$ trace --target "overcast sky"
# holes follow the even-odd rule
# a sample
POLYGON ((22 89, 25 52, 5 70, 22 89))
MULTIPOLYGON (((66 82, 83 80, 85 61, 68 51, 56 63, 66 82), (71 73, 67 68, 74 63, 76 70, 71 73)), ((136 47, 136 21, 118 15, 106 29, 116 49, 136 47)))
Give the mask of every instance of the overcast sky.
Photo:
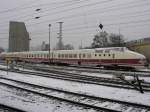
POLYGON ((58 40, 57 37, 58 37, 59 25, 57 22, 63 21, 63 41, 66 45, 67 43, 73 44, 77 49, 81 42, 83 46, 89 46, 92 42, 93 36, 100 31, 98 27, 99 23, 102 23, 104 26, 104 30, 110 33, 119 33, 119 28, 121 34, 123 34, 126 40, 132 40, 146 37, 150 37, 150 0, 1 0, 0 7, 0 46, 8 48, 8 37, 9 21, 18 21, 25 22, 28 31, 30 35, 31 41, 31 46, 35 46, 39 45, 44 41, 48 42, 48 24, 52 24, 51 29, 51 44, 53 48, 58 40), (41 10, 37 12, 34 10, 40 8, 41 10), (38 19, 33 19, 38 16, 41 17, 38 19))

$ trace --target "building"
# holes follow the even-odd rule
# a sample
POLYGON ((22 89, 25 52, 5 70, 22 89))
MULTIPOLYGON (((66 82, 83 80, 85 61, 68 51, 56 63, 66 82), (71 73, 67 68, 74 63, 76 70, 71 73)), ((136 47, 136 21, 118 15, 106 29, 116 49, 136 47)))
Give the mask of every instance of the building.
POLYGON ((26 29, 26 27, 24 23, 25 22, 19 22, 11 21, 9 24, 9 52, 16 52, 29 51, 29 40, 30 42, 29 34, 26 29))

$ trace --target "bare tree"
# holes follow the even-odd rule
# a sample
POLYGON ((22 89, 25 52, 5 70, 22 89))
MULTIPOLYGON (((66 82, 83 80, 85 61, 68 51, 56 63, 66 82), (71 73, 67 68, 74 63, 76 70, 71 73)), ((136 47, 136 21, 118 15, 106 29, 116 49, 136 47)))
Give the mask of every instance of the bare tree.
POLYGON ((70 50, 74 49, 73 45, 69 44, 68 44, 64 46, 64 50, 70 50))
POLYGON ((125 41, 123 35, 111 33, 109 37, 110 43, 110 45, 115 46, 122 46, 125 41))
POLYGON ((100 32, 100 34, 95 35, 93 41, 92 46, 91 44, 92 48, 104 47, 108 46, 108 33, 104 31, 105 32, 100 32))

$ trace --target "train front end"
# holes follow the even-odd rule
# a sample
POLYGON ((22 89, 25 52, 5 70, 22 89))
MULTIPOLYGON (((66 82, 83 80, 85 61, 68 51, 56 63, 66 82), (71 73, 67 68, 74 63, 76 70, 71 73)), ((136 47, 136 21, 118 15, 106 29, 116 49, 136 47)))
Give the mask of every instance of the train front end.
POLYGON ((142 54, 132 51, 129 50, 128 53, 129 51, 132 55, 135 61, 135 63, 132 63, 136 65, 134 66, 140 66, 147 67, 149 65, 146 57, 142 54))

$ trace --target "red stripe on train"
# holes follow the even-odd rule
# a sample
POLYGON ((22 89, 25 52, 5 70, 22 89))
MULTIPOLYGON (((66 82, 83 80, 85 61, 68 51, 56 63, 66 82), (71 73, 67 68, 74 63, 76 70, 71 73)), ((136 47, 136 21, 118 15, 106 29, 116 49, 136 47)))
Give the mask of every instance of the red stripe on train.
POLYGON ((24 58, 24 60, 29 61, 35 61, 42 62, 40 61, 46 62, 53 61, 54 62, 67 63, 71 64, 72 63, 76 63, 80 62, 84 64, 131 64, 134 65, 132 64, 136 65, 135 64, 139 65, 140 64, 141 66, 140 59, 100 59, 102 60, 98 59, 50 59, 50 60, 47 58, 24 58))

